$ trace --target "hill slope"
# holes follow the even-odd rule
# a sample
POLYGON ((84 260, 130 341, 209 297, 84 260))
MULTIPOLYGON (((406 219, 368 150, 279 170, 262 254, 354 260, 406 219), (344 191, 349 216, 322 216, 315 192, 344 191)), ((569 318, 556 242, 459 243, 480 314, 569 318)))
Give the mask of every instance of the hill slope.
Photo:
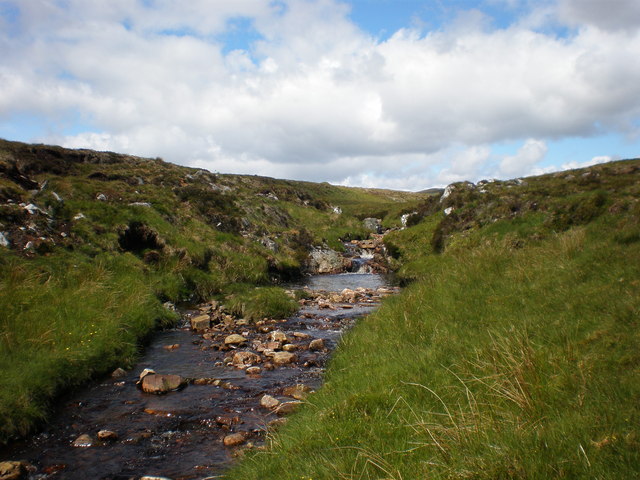
POLYGON ((412 219, 413 227, 386 235, 387 248, 397 257, 400 275, 413 283, 351 330, 339 347, 326 375, 327 382, 285 426, 272 434, 269 451, 252 453, 230 474, 229 478, 356 479, 637 478, 640 474, 640 177, 640 160, 604 164, 588 169, 505 182, 460 183, 447 188, 442 198, 426 201, 412 219))
POLYGON ((0 140, 0 419, 0 443, 17 434, 24 434, 47 415, 47 404, 57 393, 90 377, 133 362, 141 339, 159 325, 174 321, 176 315, 162 303, 215 297, 228 300, 234 313, 248 317, 287 316, 297 304, 271 284, 302 274, 311 246, 342 247, 338 239, 366 237, 361 219, 371 216, 383 217, 387 225, 399 224, 401 214, 416 208, 420 195, 398 192, 357 189, 252 176, 220 175, 167 163, 161 160, 0 140))

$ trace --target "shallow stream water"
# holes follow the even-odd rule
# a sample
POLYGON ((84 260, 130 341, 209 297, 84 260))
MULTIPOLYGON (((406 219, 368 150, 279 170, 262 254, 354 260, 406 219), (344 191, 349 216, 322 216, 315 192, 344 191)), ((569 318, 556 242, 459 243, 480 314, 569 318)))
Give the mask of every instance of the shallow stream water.
MULTIPOLYGON (((188 328, 186 320, 198 311, 181 311, 186 322, 181 327, 157 333, 139 363, 122 378, 107 378, 61 400, 56 414, 43 431, 0 452, 0 459, 25 460, 33 466, 29 479, 109 479, 113 480, 138 479, 144 475, 166 477, 176 480, 216 478, 229 466, 238 450, 223 446, 224 437, 233 432, 245 434, 246 440, 242 448, 261 445, 268 423, 279 417, 274 412, 259 406, 265 392, 284 401, 283 389, 300 383, 314 389, 319 388, 324 365, 344 329, 377 306, 376 299, 337 308, 321 308, 315 304, 304 306, 291 318, 271 324, 269 328, 281 330, 292 338, 294 332, 312 339, 323 339, 327 348, 317 353, 301 347, 297 363, 270 370, 265 369, 258 375, 248 375, 244 370, 224 365, 224 357, 230 354, 188 328), (181 390, 158 395, 144 393, 136 385, 140 371, 149 367, 161 374, 176 374, 184 377, 219 379, 218 384, 196 385, 192 383, 181 390), (73 446, 79 435, 87 434, 95 438, 99 430, 109 430, 117 433, 117 439, 98 442, 86 447, 73 446)), ((369 274, 340 274, 308 277, 305 281, 289 287, 338 292, 359 287, 374 289, 388 285, 384 276, 369 274)), ((254 325, 241 326, 241 333, 251 339, 261 335, 254 325)))

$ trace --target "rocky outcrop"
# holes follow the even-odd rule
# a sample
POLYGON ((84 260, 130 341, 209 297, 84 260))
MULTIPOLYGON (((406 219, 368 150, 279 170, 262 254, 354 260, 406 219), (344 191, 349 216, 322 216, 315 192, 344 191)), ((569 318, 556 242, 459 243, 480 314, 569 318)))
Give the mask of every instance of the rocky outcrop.
POLYGON ((316 274, 335 273, 339 273, 345 271, 345 266, 350 265, 350 261, 337 251, 327 248, 316 248, 311 251, 309 255, 307 267, 308 272, 316 274))

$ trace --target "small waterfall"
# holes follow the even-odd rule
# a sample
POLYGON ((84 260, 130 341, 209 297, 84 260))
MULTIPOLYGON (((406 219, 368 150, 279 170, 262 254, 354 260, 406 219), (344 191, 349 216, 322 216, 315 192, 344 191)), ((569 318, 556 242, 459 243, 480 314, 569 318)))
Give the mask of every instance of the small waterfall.
POLYGON ((344 243, 347 254, 351 259, 351 266, 349 269, 349 273, 362 274, 368 274, 375 273, 370 263, 374 258, 374 252, 370 249, 361 248, 355 245, 348 243, 344 243))

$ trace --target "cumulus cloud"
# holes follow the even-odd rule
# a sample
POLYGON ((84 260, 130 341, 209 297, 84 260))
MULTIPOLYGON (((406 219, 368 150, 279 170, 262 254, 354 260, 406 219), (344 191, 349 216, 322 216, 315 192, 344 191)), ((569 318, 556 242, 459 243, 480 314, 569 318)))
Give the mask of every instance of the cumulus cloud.
POLYGON ((516 22, 509 28, 493 29, 479 11, 466 12, 451 24, 426 33, 413 28, 401 29, 385 40, 376 39, 349 21, 349 7, 337 0, 241 1, 169 0, 150 2, 69 0, 65 2, 5 1, 18 15, 0 33, 0 50, 5 53, 0 66, 0 120, 9 121, 18 113, 49 118, 51 132, 36 140, 151 156, 223 172, 249 173, 359 185, 414 189, 492 174, 509 176, 530 173, 547 152, 548 140, 571 136, 589 136, 603 131, 636 132, 640 109, 640 32, 631 28, 637 7, 629 0, 627 18, 599 12, 601 2, 561 0, 555 7, 559 21, 582 26, 572 36, 558 37, 516 22), (225 36, 237 27, 237 19, 246 19, 244 28, 252 29, 253 42, 230 49, 225 36), (515 155, 498 158, 490 152, 492 142, 518 141, 525 143, 515 155), (86 130, 67 132, 60 118, 80 118, 86 130))

